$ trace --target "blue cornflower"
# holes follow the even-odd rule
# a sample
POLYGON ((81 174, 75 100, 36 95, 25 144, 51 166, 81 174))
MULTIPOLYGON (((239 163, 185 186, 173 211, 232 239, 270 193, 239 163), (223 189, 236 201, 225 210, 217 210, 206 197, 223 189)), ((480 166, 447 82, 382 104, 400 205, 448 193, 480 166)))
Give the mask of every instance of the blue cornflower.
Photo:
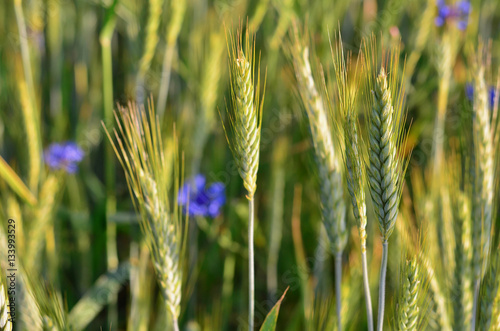
POLYGON ((220 182, 216 182, 206 187, 206 177, 200 174, 189 181, 185 183, 178 193, 178 204, 184 207, 184 212, 186 212, 186 206, 190 204, 187 211, 189 215, 200 216, 207 216, 213 218, 217 217, 220 213, 222 208, 226 201, 225 190, 224 184, 220 182))
POLYGON ((456 16, 458 20, 458 21, 457 25, 459 29, 463 31, 467 28, 469 15, 471 11, 471 6, 469 1, 467 0, 462 0, 464 1, 459 1, 456 5, 456 16))
POLYGON ((53 170, 57 170, 62 169, 69 173, 75 173, 78 169, 78 163, 83 159, 84 155, 83 151, 76 143, 67 141, 69 142, 58 143, 54 143, 49 146, 44 152, 44 159, 46 164, 53 170))
MULTIPOLYGON (((496 89, 494 86, 490 86, 488 89, 489 104, 490 108, 493 108, 495 100, 496 94, 496 89)), ((465 93, 468 100, 472 102, 473 101, 474 93, 474 88, 472 84, 471 83, 467 83, 465 89, 465 93)))
POLYGON ((438 0, 437 3, 438 11, 438 15, 435 19, 435 23, 437 27, 443 26, 447 19, 451 17, 452 11, 450 7, 451 6, 446 5, 445 1, 443 0, 438 0))
POLYGON ((464 0, 460 1, 453 5, 447 5, 444 0, 438 0, 437 3, 438 13, 435 19, 435 25, 439 27, 443 26, 447 20, 456 20, 458 29, 463 31, 467 28, 469 15, 471 11, 471 6, 469 0, 464 0))
POLYGON ((467 83, 465 87, 465 93, 468 100, 472 102, 473 101, 474 91, 474 87, 471 83, 467 83))

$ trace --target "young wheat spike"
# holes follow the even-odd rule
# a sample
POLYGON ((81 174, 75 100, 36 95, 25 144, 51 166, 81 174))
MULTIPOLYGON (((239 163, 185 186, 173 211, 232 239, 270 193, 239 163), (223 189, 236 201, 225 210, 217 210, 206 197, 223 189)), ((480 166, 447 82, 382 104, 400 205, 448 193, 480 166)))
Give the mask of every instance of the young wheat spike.
MULTIPOLYGON (((151 253, 157 277, 166 306, 172 315, 174 329, 178 331, 178 320, 180 312, 183 261, 186 239, 186 222, 180 215, 177 205, 177 195, 174 195, 173 209, 171 208, 168 187, 171 167, 165 161, 158 118, 155 114, 151 103, 146 111, 130 103, 127 108, 120 108, 114 113, 119 128, 114 130, 115 139, 106 131, 118 158, 125 171, 130 193, 133 198, 134 205, 141 215, 140 224, 151 253)), ((174 192, 178 192, 180 174, 178 167, 174 165, 174 192)), ((174 161, 178 160, 177 150, 174 146, 174 161)))
POLYGON ((489 251, 489 247, 492 223, 494 172, 493 136, 491 135, 490 110, 489 105, 488 90, 484 76, 485 67, 480 65, 475 76, 474 111, 475 118, 474 123, 474 132, 476 152, 477 172, 477 194, 480 200, 480 204, 476 207, 475 221, 478 222, 482 221, 484 230, 482 241, 484 246, 482 252, 484 259, 487 259, 487 254, 489 251))
MULTIPOLYGON (((493 148, 493 137, 491 128, 488 90, 485 78, 485 66, 479 58, 473 66, 474 70, 474 97, 473 112, 474 118, 473 127, 475 167, 475 176, 473 214, 473 242, 474 246, 473 253, 473 267, 475 285, 473 305, 473 313, 477 310, 480 281, 483 276, 488 260, 488 256, 490 249, 493 207, 494 181, 495 176, 494 166, 495 158, 493 148)), ((471 328, 475 327, 475 314, 473 314, 471 328)), ((482 46, 481 49, 478 56, 482 57, 482 46)))
POLYGON ((418 329, 420 317, 419 296, 421 295, 422 277, 420 268, 417 257, 410 260, 406 260, 402 269, 402 278, 398 300, 397 313, 396 312, 398 330, 410 331, 415 331, 418 329))
POLYGON ((296 30, 294 43, 291 47, 291 53, 300 96, 305 108, 308 117, 310 130, 313 142, 315 154, 315 158, 319 173, 323 221, 329 237, 334 254, 341 253, 346 245, 347 237, 345 222, 345 204, 343 196, 341 167, 339 165, 339 156, 335 149, 328 119, 327 110, 325 109, 323 99, 318 92, 313 76, 309 59, 309 50, 307 46, 303 46, 299 40, 298 32, 296 30))
POLYGON ((489 268, 485 276, 481 285, 479 301, 479 318, 477 330, 483 330, 487 331, 492 329, 492 315, 500 283, 500 278, 499 274, 500 270, 500 255, 497 250, 491 257, 489 268))
POLYGON ((343 132, 344 139, 339 142, 342 150, 342 154, 347 178, 347 184, 353 207, 353 213, 358 227, 361 245, 364 292, 365 296, 368 324, 368 329, 373 331, 373 321, 370 290, 369 285, 366 254, 366 241, 367 237, 366 228, 367 224, 366 205, 366 198, 365 189, 367 185, 364 159, 363 142, 358 132, 358 128, 356 108, 357 91, 354 87, 360 83, 358 72, 358 65, 356 64, 355 72, 352 83, 348 81, 348 72, 351 68, 351 59, 349 55, 347 58, 347 64, 344 55, 342 42, 340 33, 338 43, 335 53, 332 47, 332 54, 337 86, 337 100, 341 115, 341 124, 337 123, 337 132, 343 132))
POLYGON ((4 286, 2 281, 0 281, 0 331, 11 331, 12 329, 12 323, 10 319, 9 312, 9 305, 6 293, 4 290, 4 286))
POLYGON ((229 131, 224 127, 228 143, 247 192, 247 197, 249 204, 248 240, 249 250, 249 329, 253 331, 254 323, 254 252, 253 246, 254 218, 254 196, 256 189, 257 174, 259 165, 259 161, 262 115, 264 94, 260 98, 260 76, 259 63, 255 66, 254 42, 247 29, 243 46, 241 26, 237 32, 235 39, 231 33, 226 34, 228 47, 231 90, 232 109, 228 110, 230 124, 229 131), (255 83, 255 72, 257 72, 257 80, 255 83))
POLYGON ((404 92, 398 76, 399 60, 399 46, 389 52, 387 60, 383 60, 378 76, 376 76, 377 66, 375 40, 372 39, 371 47, 367 47, 366 66, 368 73, 368 86, 371 90, 372 98, 370 103, 372 107, 369 119, 369 139, 370 145, 368 174, 370 191, 378 220, 383 242, 383 252, 380 278, 379 297, 378 330, 382 331, 384 322, 385 286, 388 252, 388 240, 394 229, 398 211, 407 163, 402 158, 398 150, 404 137, 403 132, 404 119, 403 112, 403 98, 404 92))
POLYGON ((230 132, 225 129, 227 139, 237 165, 239 173, 243 180, 245 188, 248 192, 247 199, 252 199, 256 190, 256 183, 259 160, 261 129, 263 98, 260 101, 260 80, 259 65, 255 66, 254 43, 247 30, 245 35, 244 48, 242 44, 241 27, 237 33, 236 40, 231 33, 228 37, 229 62, 230 72, 232 109, 228 110, 230 132), (257 81, 255 85, 255 71, 257 71, 257 81))
POLYGON ((336 269, 335 277, 336 285, 337 311, 337 320, 340 330, 341 324, 341 318, 340 314, 341 308, 341 276, 342 256, 347 240, 347 232, 345 222, 345 204, 342 185, 342 174, 338 155, 335 150, 327 115, 323 100, 316 87, 309 60, 309 49, 300 40, 298 31, 295 26, 293 38, 293 42, 290 46, 290 52, 298 85, 298 90, 308 118, 320 183, 320 192, 322 216, 323 223, 330 242, 330 246, 335 257, 336 269))

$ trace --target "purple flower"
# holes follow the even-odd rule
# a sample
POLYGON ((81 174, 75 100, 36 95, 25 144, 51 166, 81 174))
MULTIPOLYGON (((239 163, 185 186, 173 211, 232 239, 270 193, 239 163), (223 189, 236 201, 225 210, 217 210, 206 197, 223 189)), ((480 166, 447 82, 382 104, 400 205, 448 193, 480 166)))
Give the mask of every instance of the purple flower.
POLYGON ((76 143, 67 141, 69 142, 58 143, 54 143, 49 146, 44 152, 44 160, 47 165, 53 170, 57 170, 62 169, 69 173, 75 173, 78 169, 78 163, 83 159, 84 155, 83 151, 76 143))
POLYGON ((220 182, 216 182, 206 187, 206 179, 203 175, 199 174, 182 186, 178 193, 178 204, 184 207, 184 212, 186 212, 187 205, 189 205, 187 209, 188 214, 198 216, 207 216, 213 218, 217 217, 220 213, 222 208, 226 201, 225 190, 225 186, 220 182))
POLYGON ((465 89, 466 96, 469 101, 473 101, 474 92, 474 88, 472 84, 471 83, 467 83, 465 89))
POLYGON ((466 0, 460 1, 453 5, 446 5, 445 0, 438 0, 437 3, 438 13, 435 19, 435 25, 439 27, 443 26, 447 20, 452 20, 456 21, 458 29, 463 31, 467 28, 469 15, 471 11, 470 1, 466 0))
POLYGON ((463 31, 467 29, 469 15, 471 11, 471 6, 469 1, 465 0, 461 1, 459 1, 456 5, 456 16, 458 19, 458 24, 457 22, 458 29, 462 30, 463 31))
MULTIPOLYGON (((493 108, 495 100, 496 94, 496 90, 494 86, 490 86, 488 89, 488 94, 489 104, 490 108, 493 108)), ((474 88, 472 84, 471 83, 467 83, 465 89, 465 93, 468 100, 472 102, 473 101, 474 93, 474 88)))
POLYGON ((496 90, 492 85, 489 89, 489 99, 490 107, 493 108, 495 102, 496 94, 496 90))
POLYGON ((444 0, 438 0, 437 3, 438 11, 438 15, 435 19, 435 25, 439 27, 443 25, 447 19, 451 17, 452 11, 450 7, 451 6, 447 6, 444 0))

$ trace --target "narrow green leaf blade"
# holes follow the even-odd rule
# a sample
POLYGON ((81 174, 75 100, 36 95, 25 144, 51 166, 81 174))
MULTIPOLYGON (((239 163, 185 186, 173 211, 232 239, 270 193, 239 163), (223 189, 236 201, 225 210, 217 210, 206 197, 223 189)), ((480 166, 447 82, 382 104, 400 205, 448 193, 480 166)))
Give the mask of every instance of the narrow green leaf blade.
POLYGON ((288 286, 279 300, 271 310, 266 317, 266 318, 260 329, 260 331, 274 331, 276 328, 277 321, 280 308, 282 302, 289 288, 288 286))
POLYGON ((107 273, 99 277, 91 289, 78 301, 69 314, 69 323, 74 331, 79 331, 85 329, 87 326, 103 308, 107 304, 117 295, 122 285, 129 277, 130 264, 127 262, 121 264, 116 270, 107 273))

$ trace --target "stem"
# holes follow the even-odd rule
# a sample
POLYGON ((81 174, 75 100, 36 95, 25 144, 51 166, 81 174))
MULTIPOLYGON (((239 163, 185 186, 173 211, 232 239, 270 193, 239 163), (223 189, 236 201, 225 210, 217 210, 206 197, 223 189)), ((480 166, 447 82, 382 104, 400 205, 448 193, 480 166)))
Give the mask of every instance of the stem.
POLYGON ((14 3, 15 14, 19 32, 19 39, 21 51, 21 56, 24 74, 25 79, 28 89, 28 93, 31 100, 32 106, 38 116, 37 107, 34 84, 31 63, 29 53, 28 37, 21 0, 15 0, 14 3))
POLYGON ((388 251, 388 242, 384 240, 383 245, 383 251, 381 267, 380 275, 379 292, 379 298, 378 317, 378 321, 377 330, 382 331, 383 329, 384 312, 385 304, 385 296, 386 274, 387 269, 388 251))
POLYGON ((471 326, 470 330, 473 331, 475 330, 476 318, 476 316, 478 301, 480 286, 480 275, 476 280, 474 288, 474 293, 471 321, 471 326))
POLYGON ((368 277, 368 273, 366 253, 366 248, 362 248, 362 268, 363 280, 364 292, 366 304, 367 317, 368 327, 368 331, 373 331, 373 314, 372 309, 370 289, 368 277))
POLYGON ((249 330, 252 331, 254 330, 254 311, 255 291, 254 268, 254 233, 253 235, 254 227, 254 197, 252 196, 249 200, 249 213, 248 236, 248 245, 249 273, 249 330))
MULTIPOLYGON (((116 212, 115 182, 114 161, 114 153, 110 144, 104 144, 104 151, 105 184, 106 192, 106 200, 105 204, 106 208, 106 244, 107 270, 115 270, 118 266, 118 259, 116 233, 116 224, 110 221, 110 216, 116 212)), ((116 23, 116 17, 114 11, 114 4, 107 11, 107 20, 100 34, 100 40, 102 51, 102 62, 103 116, 106 127, 113 123, 113 82, 112 59, 112 47, 111 43, 116 23)), ((118 319, 117 296, 113 296, 108 312, 108 319, 115 325, 118 319)))
POLYGON ((338 326, 338 330, 340 331, 342 326, 341 319, 341 289, 342 267, 342 252, 338 252, 337 254, 336 252, 335 263, 335 280, 336 302, 337 320, 338 326))
POLYGON ((178 321, 176 317, 173 317, 173 329, 174 331, 178 331, 180 330, 179 328, 178 321))
POLYGON ((172 44, 168 43, 166 49, 163 61, 161 75, 161 80, 160 85, 157 106, 158 104, 157 110, 160 117, 164 114, 166 106, 169 87, 171 72, 172 62, 174 54, 175 47, 175 43, 172 44))

